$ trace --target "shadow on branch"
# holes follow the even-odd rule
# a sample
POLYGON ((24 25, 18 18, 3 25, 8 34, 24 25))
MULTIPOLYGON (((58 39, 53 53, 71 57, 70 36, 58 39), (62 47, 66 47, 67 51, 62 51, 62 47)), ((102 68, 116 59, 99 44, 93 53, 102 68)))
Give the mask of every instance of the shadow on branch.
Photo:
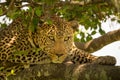
POLYGON ((120 80, 120 67, 118 66, 101 65, 91 64, 93 63, 81 64, 82 65, 76 64, 71 64, 67 63, 65 64, 52 64, 36 65, 32 66, 29 68, 23 70, 19 72, 15 75, 14 76, 10 76, 8 77, 9 79, 7 80, 120 80))

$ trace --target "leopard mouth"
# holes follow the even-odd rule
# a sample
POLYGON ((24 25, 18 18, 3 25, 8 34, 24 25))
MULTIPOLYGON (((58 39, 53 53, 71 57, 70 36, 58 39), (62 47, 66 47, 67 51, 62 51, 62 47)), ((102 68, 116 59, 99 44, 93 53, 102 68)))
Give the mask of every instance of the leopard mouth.
POLYGON ((59 55, 51 54, 50 56, 52 60, 53 63, 63 63, 63 62, 67 56, 68 55, 57 56, 59 55))

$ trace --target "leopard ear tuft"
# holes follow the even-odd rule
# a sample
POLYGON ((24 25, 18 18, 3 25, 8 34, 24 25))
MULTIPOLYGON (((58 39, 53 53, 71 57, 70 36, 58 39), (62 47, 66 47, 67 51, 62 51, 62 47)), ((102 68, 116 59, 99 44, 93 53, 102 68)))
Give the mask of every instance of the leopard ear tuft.
POLYGON ((79 30, 78 27, 79 29, 79 25, 78 21, 72 20, 74 21, 71 21, 69 22, 71 27, 73 28, 74 32, 79 30))

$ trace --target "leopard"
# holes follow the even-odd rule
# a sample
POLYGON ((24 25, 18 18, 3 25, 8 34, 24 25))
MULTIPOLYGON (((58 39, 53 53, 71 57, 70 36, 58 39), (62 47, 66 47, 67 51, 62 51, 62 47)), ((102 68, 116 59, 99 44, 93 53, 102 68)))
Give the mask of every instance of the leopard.
POLYGON ((76 30, 78 27, 78 25, 73 25, 76 23, 73 21, 68 21, 60 17, 52 16, 54 17, 50 17, 52 24, 49 23, 45 21, 39 21, 34 32, 30 30, 28 25, 24 24, 25 21, 23 19, 19 18, 15 19, 11 24, 4 28, 0 28, 0 67, 4 67, 3 72, 5 68, 8 71, 13 70, 8 68, 11 67, 12 67, 17 64, 20 66, 23 65, 41 64, 56 63, 63 63, 69 61, 70 61, 75 64, 76 63, 82 64, 85 63, 106 64, 104 65, 115 65, 116 61, 116 59, 112 56, 95 56, 86 52, 83 50, 77 48, 74 43, 74 34, 76 30))

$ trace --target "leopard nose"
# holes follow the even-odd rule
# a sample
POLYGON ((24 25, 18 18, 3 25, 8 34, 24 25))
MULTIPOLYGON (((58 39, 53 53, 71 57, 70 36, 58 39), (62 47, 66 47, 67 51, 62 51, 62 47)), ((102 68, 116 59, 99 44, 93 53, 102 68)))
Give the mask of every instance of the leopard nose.
POLYGON ((55 54, 59 57, 63 56, 63 54, 55 54))

